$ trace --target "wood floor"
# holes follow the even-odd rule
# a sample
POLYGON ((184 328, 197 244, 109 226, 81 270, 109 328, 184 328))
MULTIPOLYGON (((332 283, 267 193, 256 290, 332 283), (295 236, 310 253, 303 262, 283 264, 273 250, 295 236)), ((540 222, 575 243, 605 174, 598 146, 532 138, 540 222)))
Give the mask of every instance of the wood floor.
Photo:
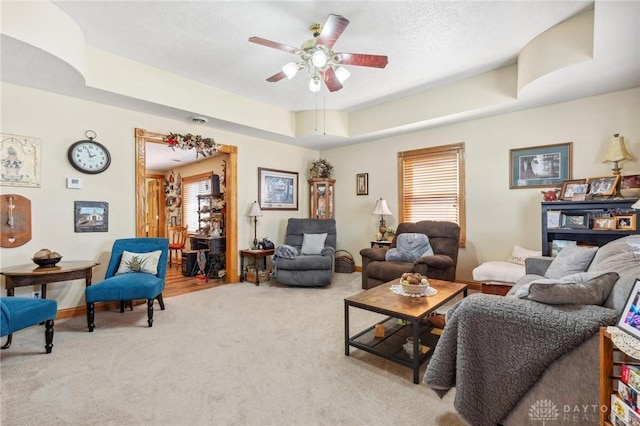
POLYGON ((163 292, 163 297, 166 298, 201 290, 215 287, 223 284, 218 280, 209 279, 208 281, 194 277, 186 277, 182 275, 181 267, 179 262, 173 262, 173 265, 167 267, 167 271, 165 283, 165 289, 163 292))

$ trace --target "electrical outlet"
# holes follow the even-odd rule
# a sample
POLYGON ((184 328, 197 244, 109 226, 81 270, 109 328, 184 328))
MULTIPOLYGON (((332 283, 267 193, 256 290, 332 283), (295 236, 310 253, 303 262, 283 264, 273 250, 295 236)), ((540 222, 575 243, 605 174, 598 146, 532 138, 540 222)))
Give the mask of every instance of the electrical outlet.
POLYGON ((39 299, 41 298, 41 292, 39 291, 32 291, 32 298, 39 299))

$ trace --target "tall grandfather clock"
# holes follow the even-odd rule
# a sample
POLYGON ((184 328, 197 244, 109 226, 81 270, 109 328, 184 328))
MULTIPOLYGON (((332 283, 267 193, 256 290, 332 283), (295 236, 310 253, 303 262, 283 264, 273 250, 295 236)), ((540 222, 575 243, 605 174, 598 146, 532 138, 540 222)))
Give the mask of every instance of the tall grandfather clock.
POLYGON ((324 219, 335 218, 335 210, 334 191, 335 179, 327 178, 312 178, 308 180, 310 187, 310 217, 313 218, 324 219))

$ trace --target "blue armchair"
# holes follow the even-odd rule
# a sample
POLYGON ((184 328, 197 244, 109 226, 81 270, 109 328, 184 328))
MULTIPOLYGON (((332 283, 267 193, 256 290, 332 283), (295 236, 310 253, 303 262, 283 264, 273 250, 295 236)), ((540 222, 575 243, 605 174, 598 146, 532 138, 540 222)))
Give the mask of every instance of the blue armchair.
POLYGON ((33 325, 45 322, 45 347, 46 353, 51 353, 53 345, 54 321, 53 321, 57 314, 57 301, 48 299, 36 299, 24 297, 0 297, 0 304, 1 318, 0 325, 0 336, 8 336, 7 342, 1 349, 6 349, 10 347, 12 340, 12 333, 33 325))
POLYGON ((124 312, 124 302, 139 299, 147 299, 148 326, 152 328, 153 320, 153 307, 154 299, 158 300, 161 310, 165 309, 162 293, 165 287, 169 241, 165 238, 130 238, 116 240, 113 246, 111 256, 104 280, 86 288, 85 295, 87 306, 87 320, 89 332, 92 332, 95 326, 94 321, 95 313, 94 302, 120 301, 120 311, 124 312))

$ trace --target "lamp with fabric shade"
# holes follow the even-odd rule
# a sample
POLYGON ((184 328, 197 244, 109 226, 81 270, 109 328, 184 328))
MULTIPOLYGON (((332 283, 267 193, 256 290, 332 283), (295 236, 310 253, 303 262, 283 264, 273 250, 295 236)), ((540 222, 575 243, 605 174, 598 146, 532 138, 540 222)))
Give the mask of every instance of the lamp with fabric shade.
POLYGON ((376 215, 380 215, 381 219, 380 220, 379 231, 382 236, 381 238, 384 239, 387 231, 386 223, 384 219, 384 215, 392 215, 392 213, 388 207, 386 200, 381 198, 377 200, 375 208, 372 214, 376 215))
POLYGON ((608 148, 602 160, 603 163, 608 162, 614 162, 614 167, 612 170, 614 175, 621 175, 621 168, 618 163, 625 160, 631 160, 632 158, 631 154, 628 151, 624 143, 624 138, 618 134, 614 134, 612 138, 610 139, 608 148))
POLYGON ((257 231, 257 217, 259 216, 263 216, 262 212, 257 201, 254 201, 251 207, 251 209, 248 215, 248 216, 253 218, 254 222, 254 236, 252 250, 257 250, 258 248, 257 231))

